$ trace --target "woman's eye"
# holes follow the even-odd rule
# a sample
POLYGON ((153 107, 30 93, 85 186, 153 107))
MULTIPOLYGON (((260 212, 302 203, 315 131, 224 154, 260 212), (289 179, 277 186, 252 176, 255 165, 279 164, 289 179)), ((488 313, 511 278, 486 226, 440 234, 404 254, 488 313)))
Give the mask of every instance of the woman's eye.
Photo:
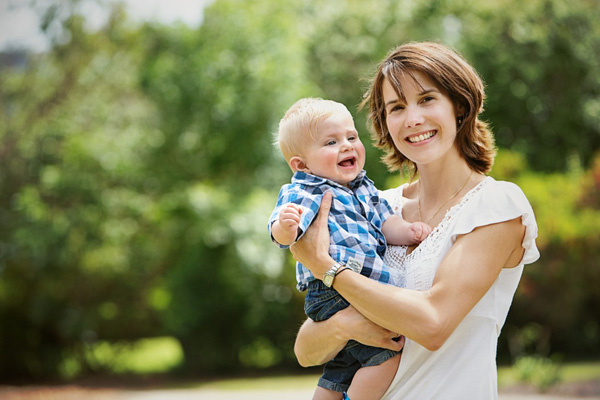
POLYGON ((390 112, 393 112, 398 111, 403 109, 404 107, 400 105, 397 105, 393 106, 390 110, 390 112))
POLYGON ((423 98, 422 101, 423 102, 427 102, 431 101, 435 99, 433 96, 427 96, 423 98))

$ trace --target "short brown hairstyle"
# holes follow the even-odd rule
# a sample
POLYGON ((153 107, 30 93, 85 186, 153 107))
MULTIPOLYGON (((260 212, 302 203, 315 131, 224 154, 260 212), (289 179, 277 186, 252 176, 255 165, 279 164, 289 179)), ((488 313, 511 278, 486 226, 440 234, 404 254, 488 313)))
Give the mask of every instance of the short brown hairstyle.
POLYGON ((414 76, 414 72, 419 72, 424 74, 449 96, 456 110, 462 110, 461 122, 457 127, 456 145, 459 152, 473 170, 485 174, 491 169, 496 152, 493 135, 486 122, 479 120, 478 116, 483 110, 483 104, 485 97, 483 82, 475 70, 456 52, 441 44, 429 42, 410 42, 402 45, 391 51, 379 65, 361 104, 361 108, 368 105, 372 136, 377 147, 383 149, 385 153, 382 159, 390 171, 399 171, 405 164, 416 173, 416 165, 402 154, 395 146, 387 128, 385 107, 382 90, 383 83, 386 78, 395 89, 400 98, 404 98, 400 81, 403 76, 414 76))

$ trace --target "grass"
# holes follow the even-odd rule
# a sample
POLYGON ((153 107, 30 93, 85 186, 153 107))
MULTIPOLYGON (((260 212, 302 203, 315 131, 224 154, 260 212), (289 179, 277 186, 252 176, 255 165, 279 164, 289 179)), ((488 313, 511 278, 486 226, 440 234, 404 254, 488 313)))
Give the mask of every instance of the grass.
POLYGON ((564 382, 568 382, 587 381, 596 380, 600 380, 600 362, 583 362, 581 363, 575 363, 566 365, 562 370, 561 376, 564 382))
POLYGON ((277 390, 293 388, 312 388, 316 387, 317 381, 320 375, 293 375, 288 376, 269 377, 249 378, 241 378, 218 380, 202 384, 196 387, 207 389, 212 389, 217 390, 221 389, 226 390, 277 390))
MULTIPOLYGON (((100 342, 90 348, 87 355, 98 366, 104 366, 116 374, 128 374, 141 375, 167 373, 183 362, 183 352, 179 343, 175 338, 167 337, 144 339, 133 343, 125 344, 100 342)), ((204 382, 187 384, 188 387, 216 390, 224 389, 231 390, 278 390, 292 388, 302 389, 315 387, 319 374, 300 374, 297 375, 223 379, 204 382)), ((559 364, 558 377, 559 383, 566 383, 600 380, 600 360, 587 362, 559 364)), ((498 368, 498 382, 501 389, 521 383, 518 378, 523 371, 514 366, 506 366, 498 368)), ((73 361, 62 366, 64 377, 76 376, 81 366, 73 361)), ((542 372, 539 365, 534 365, 534 373, 542 372)))
MULTIPOLYGON (((255 390, 276 390, 294 388, 308 388, 315 387, 318 379, 319 375, 301 375, 297 376, 264 377, 254 378, 243 378, 218 380, 201 384, 195 387, 206 389, 219 390, 244 390, 248 391, 255 390)), ((560 371, 561 382, 566 383, 595 380, 600 380, 600 361, 573 363, 562 364, 560 371)), ((512 367, 500 367, 498 371, 499 381, 499 387, 507 387, 512 385, 518 383, 515 372, 512 367)))
MULTIPOLYGON (((559 383, 568 383, 597 380, 600 380, 600 361, 592 361, 588 362, 576 362, 560 364, 559 369, 559 383)), ((517 376, 517 372, 513 366, 507 366, 498 368, 498 380, 500 388, 510 386, 519 383, 517 376)))

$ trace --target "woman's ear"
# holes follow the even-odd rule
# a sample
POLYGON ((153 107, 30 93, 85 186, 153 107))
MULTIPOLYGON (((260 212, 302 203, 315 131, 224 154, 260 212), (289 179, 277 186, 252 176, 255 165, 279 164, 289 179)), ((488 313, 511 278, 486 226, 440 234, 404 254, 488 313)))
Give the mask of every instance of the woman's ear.
POLYGON ((468 114, 469 113, 465 112, 465 107, 461 105, 458 105, 456 110, 457 114, 456 120, 457 124, 457 128, 460 128, 468 114))
POLYGON ((456 113, 457 117, 462 117, 464 120, 468 114, 468 106, 463 104, 458 104, 456 107, 456 113))
POLYGON ((298 156, 295 156, 290 159, 289 164, 292 170, 295 171, 300 171, 308 173, 310 173, 310 171, 307 165, 302 158, 298 156))

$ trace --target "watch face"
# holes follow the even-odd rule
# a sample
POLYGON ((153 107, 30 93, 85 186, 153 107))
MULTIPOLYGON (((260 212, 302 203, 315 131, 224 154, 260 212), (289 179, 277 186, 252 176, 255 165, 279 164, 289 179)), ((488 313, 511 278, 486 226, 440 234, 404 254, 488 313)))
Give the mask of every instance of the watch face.
POLYGON ((323 283, 330 288, 333 282, 333 276, 331 275, 325 275, 323 279, 323 283))

